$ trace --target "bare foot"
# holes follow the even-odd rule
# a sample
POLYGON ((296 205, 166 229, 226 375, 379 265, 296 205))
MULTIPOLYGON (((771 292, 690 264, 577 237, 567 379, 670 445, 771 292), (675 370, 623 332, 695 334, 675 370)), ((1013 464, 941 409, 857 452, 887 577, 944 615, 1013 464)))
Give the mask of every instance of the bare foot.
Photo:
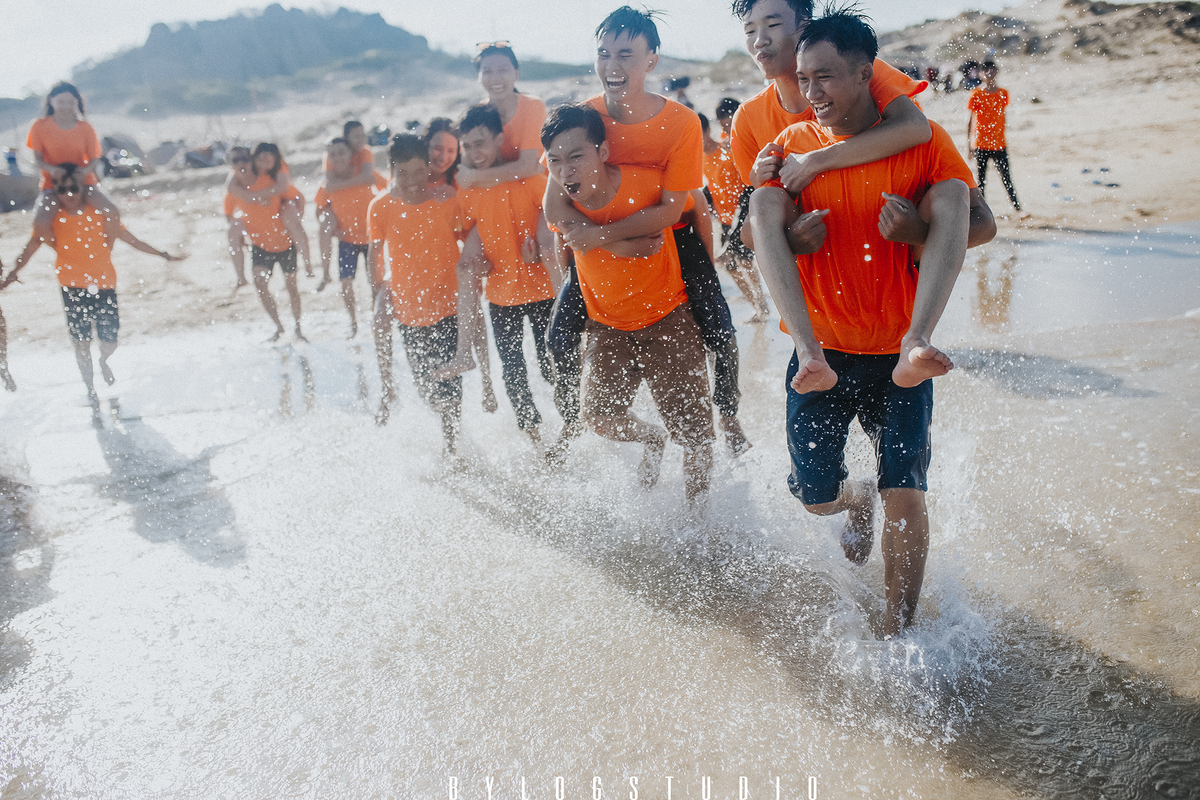
POLYGON ((386 399, 381 401, 379 408, 376 413, 375 418, 375 422, 377 426, 386 426, 390 416, 390 403, 386 399))
POLYGON ((875 491, 871 483, 864 481, 851 482, 847 481, 843 489, 848 503, 846 524, 840 537, 843 550, 848 560, 860 566, 866 563, 873 548, 875 491))
POLYGON ((272 336, 266 341, 273 342, 278 341, 284 333, 284 328, 281 326, 277 328, 277 329, 273 336, 272 336))
POLYGON ((88 394, 88 400, 91 407, 92 415, 92 426, 97 429, 102 429, 103 425, 100 401, 98 396, 94 389, 89 389, 88 394))
MULTIPOLYGON (((433 379, 438 381, 451 379, 465 372, 475 369, 477 364, 469 352, 465 352, 460 354, 456 354, 454 358, 438 367, 433 374, 433 379)), ((490 392, 490 386, 484 392, 490 392)))
POLYGON ((352 321, 350 324, 349 333, 347 337, 348 340, 353 340, 356 336, 358 331, 358 327, 356 321, 352 321))
POLYGON ((719 423, 721 429, 724 433, 726 443, 732 456, 736 458, 746 453, 753 446, 746 437, 737 416, 721 416, 719 423))
POLYGON ((942 376, 948 373, 954 366, 952 360, 944 353, 926 342, 905 340, 902 344, 902 348, 897 365, 893 370, 892 379, 895 384, 903 388, 909 388, 917 386, 927 379, 942 376))
POLYGON ((7 364, 2 364, 0 367, 0 380, 2 380, 7 391, 11 392, 15 392, 17 388, 16 384, 10 373, 7 364))
POLYGON ((315 290, 318 293, 322 292, 327 286, 331 281, 330 277, 327 272, 326 274, 323 274, 322 278, 315 290))
POLYGON ((837 383, 838 377, 822 356, 820 359, 810 358, 801 362, 800 367, 791 383, 791 387, 799 394, 803 394, 815 391, 825 391, 831 389, 837 383))
POLYGON ((303 335, 301 329, 301 327, 298 322, 294 332, 296 340, 303 342, 308 342, 307 338, 303 335))
POLYGON ((484 411, 488 413, 495 413, 498 409, 498 405, 497 398, 489 381, 483 388, 483 395, 482 406, 484 411))
POLYGON ((115 382, 115 377, 106 359, 100 358, 98 361, 102 376, 106 384, 112 386, 115 382))
POLYGON ((238 275, 235 286, 233 291, 236 294, 238 290, 249 283, 244 275, 238 275))
POLYGON ((548 466, 556 467, 561 466, 565 463, 570 442, 579 437, 582 432, 582 424, 577 423, 573 425, 564 425, 557 439, 546 451, 544 457, 548 466))
POLYGON ((662 459, 667 441, 667 437, 664 431, 658 431, 656 437, 646 443, 644 452, 637 471, 639 481, 643 488, 648 491, 654 487, 660 475, 662 459))
POLYGON ((749 324, 762 324, 768 322, 770 318, 770 312, 766 309, 762 309, 750 317, 748 321, 749 324))

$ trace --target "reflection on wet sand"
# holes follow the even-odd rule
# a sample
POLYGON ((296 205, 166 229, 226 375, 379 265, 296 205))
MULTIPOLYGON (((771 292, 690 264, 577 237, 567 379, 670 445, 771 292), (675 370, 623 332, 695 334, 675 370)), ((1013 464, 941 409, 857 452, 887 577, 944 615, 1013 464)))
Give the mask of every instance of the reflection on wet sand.
POLYGON ((1014 275, 1017 259, 1015 248, 993 253, 992 249, 984 247, 975 264, 977 291, 977 299, 976 306, 978 323, 985 329, 994 331, 1002 329, 1009 324, 1009 308, 1011 303, 1014 275), (994 261, 999 263, 995 274, 990 274, 990 264, 994 261))
POLYGON ((47 601, 53 594, 48 585, 54 564, 54 551, 48 536, 34 527, 30 519, 30 488, 0 475, 0 586, 4 590, 0 592, 0 685, 5 684, 10 677, 24 667, 29 657, 21 637, 12 631, 8 623, 20 614, 47 601))
POLYGON ((1153 397, 1157 392, 1127 387, 1123 378, 1105 372, 1101 370, 1055 357, 989 349, 959 349, 948 351, 957 368, 977 374, 1009 391, 1029 397, 1045 399, 1094 395, 1110 395, 1122 397, 1153 397))
MULTIPOLYGON (((285 418, 293 415, 292 400, 292 372, 290 368, 290 361, 294 351, 289 347, 280 349, 281 370, 280 413, 285 418)), ((315 379, 307 357, 302 354, 296 354, 301 371, 303 388, 303 399, 305 411, 310 413, 315 409, 316 395, 315 379)))

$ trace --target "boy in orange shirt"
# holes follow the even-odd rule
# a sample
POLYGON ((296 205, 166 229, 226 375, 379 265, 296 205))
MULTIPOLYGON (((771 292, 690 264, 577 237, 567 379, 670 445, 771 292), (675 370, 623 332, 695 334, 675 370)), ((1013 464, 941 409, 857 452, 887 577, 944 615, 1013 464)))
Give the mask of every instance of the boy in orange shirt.
POLYGON ((437 381, 433 372, 454 355, 457 338, 455 270, 464 229, 463 209, 455 196, 439 200, 430 189, 429 146, 412 134, 397 134, 389 149, 391 183, 387 192, 374 199, 368 209, 369 263, 374 299, 374 333, 381 378, 381 404, 376 417, 377 424, 387 424, 394 392, 392 373, 392 318, 398 325, 418 392, 441 417, 445 452, 455 453, 461 415, 461 376, 437 381))
MULTIPOLYGON (((713 428, 705 350, 690 308, 673 235, 667 228, 654 234, 575 252, 576 268, 588 315, 588 344, 584 359, 584 414, 590 426, 600 435, 618 442, 640 442, 645 447, 638 474, 643 487, 651 489, 658 479, 667 434, 684 448, 685 491, 690 503, 702 503, 709 486, 712 457, 713 428), (666 426, 666 431, 631 414, 630 407, 643 377, 666 426)), ((595 226, 608 226, 660 203, 664 176, 656 170, 609 164, 605 124, 599 112, 589 105, 564 105, 551 112, 543 128, 542 139, 552 180, 595 226)))
MULTIPOLYGON (((849 513, 842 544, 848 559, 864 564, 872 546, 874 491, 849 483, 843 453, 849 424, 856 416, 875 445, 885 519, 882 534, 887 611, 882 634, 896 635, 911 623, 918 601, 927 551, 928 523, 925 500, 933 378, 947 373, 954 364, 928 341, 951 293, 969 243, 971 174, 944 130, 934 124, 930 142, 862 166, 822 173, 800 193, 803 215, 785 190, 772 185, 758 189, 750 201, 758 262, 796 349, 788 370, 788 442, 793 464, 788 486, 812 514, 849 513), (928 196, 929 238, 949 242, 948 249, 926 250, 917 272, 909 244, 884 235, 883 211, 895 198, 918 204, 928 196)), ((798 78, 817 119, 789 126, 777 140, 780 154, 807 153, 840 146, 876 126, 881 115, 870 88, 877 43, 872 29, 854 12, 836 12, 808 24, 799 41, 798 78)))
MULTIPOLYGON (((474 225, 467 238, 463 256, 481 248, 489 266, 486 289, 496 346, 501 359, 503 381, 519 425, 535 444, 540 443, 541 416, 532 399, 523 349, 524 319, 529 318, 542 377, 549 383, 555 384, 554 367, 545 339, 555 292, 562 279, 556 261, 550 271, 542 257, 540 241, 549 245, 549 233, 540 209, 546 181, 541 175, 503 182, 489 187, 460 189, 459 196, 469 225, 474 225)), ((488 104, 470 108, 458 128, 465 169, 482 171, 503 165, 504 127, 498 110, 488 104)), ((475 365, 470 353, 471 342, 486 349, 486 334, 479 301, 478 283, 471 269, 463 271, 460 258, 458 307, 459 333, 458 352, 452 362, 438 370, 437 377, 449 377, 475 365)), ((574 424, 569 410, 559 409, 568 425, 574 424)))
POLYGON ((338 238, 338 258, 342 297, 350 319, 350 332, 348 338, 354 338, 358 332, 353 286, 360 257, 366 258, 369 242, 367 231, 367 208, 376 195, 372 156, 368 172, 372 182, 355 182, 355 161, 349 141, 336 137, 326 146, 327 180, 318 189, 315 200, 315 206, 320 228, 320 251, 323 275, 318 291, 329 281, 333 236, 338 238))
POLYGON ((988 160, 994 160, 1011 203, 1017 212, 1021 211, 1011 177, 1006 144, 1006 128, 1005 111, 1009 103, 1009 96, 1006 90, 997 86, 998 66, 991 60, 984 62, 982 69, 983 86, 973 89, 968 99, 968 108, 971 113, 968 125, 969 152, 976 160, 979 190, 984 192, 988 160))
MULTIPOLYGON (((91 204, 83 179, 86 173, 73 164, 60 164, 61 170, 53 185, 57 200, 57 211, 52 222, 57 249, 55 270, 60 283, 68 330, 74 343, 77 364, 86 387, 93 414, 93 426, 101 427, 100 402, 94 386, 91 353, 92 325, 99 340, 99 364, 104 381, 111 386, 116 379, 107 361, 117 348, 119 321, 116 288, 116 273, 111 258, 111 249, 116 238, 124 241, 140 251, 163 258, 169 262, 184 259, 153 247, 134 236, 120 223, 91 204)), ((42 238, 35 230, 8 276, 0 284, 1 290, 16 280, 18 275, 42 243, 42 238)))

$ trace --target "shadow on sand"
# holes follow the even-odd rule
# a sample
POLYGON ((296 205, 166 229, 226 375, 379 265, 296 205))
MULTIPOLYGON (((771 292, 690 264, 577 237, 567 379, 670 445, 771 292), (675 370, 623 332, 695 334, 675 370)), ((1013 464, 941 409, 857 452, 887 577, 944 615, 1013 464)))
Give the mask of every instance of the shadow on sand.
POLYGON ((1011 392, 1035 399, 1046 399, 1100 395, 1123 397, 1154 397, 1156 392, 1125 387, 1123 379, 1100 370, 1055 357, 985 349, 957 349, 948 352, 956 367, 985 379, 1011 392))
POLYGON ((0 475, 0 685, 4 684, 28 662, 28 653, 22 638, 10 629, 9 624, 16 616, 51 599, 53 594, 48 585, 54 562, 54 550, 47 536, 31 525, 29 488, 0 475))

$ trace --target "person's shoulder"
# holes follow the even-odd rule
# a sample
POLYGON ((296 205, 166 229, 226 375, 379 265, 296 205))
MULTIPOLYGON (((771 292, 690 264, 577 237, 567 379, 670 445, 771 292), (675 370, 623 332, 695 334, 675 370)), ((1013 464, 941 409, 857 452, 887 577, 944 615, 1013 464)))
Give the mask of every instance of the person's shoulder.
POLYGON ((782 145, 785 149, 803 144, 814 144, 823 145, 831 141, 828 131, 815 120, 800 120, 789 125, 776 137, 776 142, 782 145))
POLYGON ((540 98, 523 92, 518 92, 518 107, 523 106, 537 111, 544 112, 546 108, 546 104, 540 98))
POLYGON ((600 112, 603 117, 609 118, 604 94, 600 93, 589 98, 582 103, 589 106, 590 106, 600 112))
POLYGON ((700 126, 699 117, 695 111, 676 101, 663 97, 665 107, 655 116, 661 119, 668 119, 687 127, 696 126, 698 130, 700 126))

